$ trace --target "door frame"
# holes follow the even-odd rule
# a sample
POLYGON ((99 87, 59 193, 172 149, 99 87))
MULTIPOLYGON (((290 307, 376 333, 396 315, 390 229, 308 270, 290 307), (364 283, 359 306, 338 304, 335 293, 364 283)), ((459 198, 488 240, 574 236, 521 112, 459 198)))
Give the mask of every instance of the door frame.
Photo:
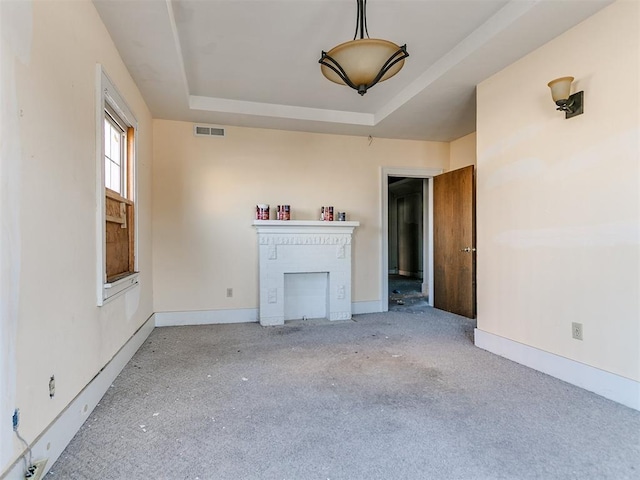
POLYGON ((381 303, 381 312, 387 312, 389 308, 388 297, 388 273, 389 269, 388 262, 389 235, 388 226, 388 177, 399 177, 420 178, 424 179, 423 186, 423 217, 423 233, 424 239, 428 239, 428 250, 423 246, 423 274, 428 280, 429 291, 428 296, 428 304, 433 307, 434 295, 434 288, 433 281, 434 275, 433 252, 433 189, 431 188, 432 178, 437 175, 443 173, 444 169, 428 168, 415 168, 381 167, 381 210, 381 228, 382 234, 380 255, 381 263, 380 293, 381 303), (424 187, 428 187, 428 195, 424 195, 424 187))

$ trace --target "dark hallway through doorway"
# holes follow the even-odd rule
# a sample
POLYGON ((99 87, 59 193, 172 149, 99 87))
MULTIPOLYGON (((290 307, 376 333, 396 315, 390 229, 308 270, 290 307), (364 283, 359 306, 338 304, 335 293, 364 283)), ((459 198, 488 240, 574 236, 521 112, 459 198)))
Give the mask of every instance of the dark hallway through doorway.
POLYGON ((431 308, 428 303, 428 296, 422 294, 422 279, 415 277, 411 277, 394 274, 389 274, 389 311, 393 311, 413 313, 418 313, 431 308))
POLYGON ((388 303, 390 311, 397 311, 414 312, 429 306, 424 276, 428 241, 424 231, 427 223, 425 203, 427 186, 424 178, 396 177, 389 176, 388 181, 388 286, 388 303))

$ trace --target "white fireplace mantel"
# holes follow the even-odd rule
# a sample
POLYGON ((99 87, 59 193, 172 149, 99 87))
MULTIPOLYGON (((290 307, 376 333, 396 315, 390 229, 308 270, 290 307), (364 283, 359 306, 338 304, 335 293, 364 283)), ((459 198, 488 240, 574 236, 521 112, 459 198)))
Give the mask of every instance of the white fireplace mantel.
POLYGON ((323 221, 301 220, 254 220, 253 224, 259 232, 270 233, 296 233, 300 232, 309 233, 313 232, 326 233, 352 233, 355 227, 359 226, 359 221, 323 221))
MULTIPOLYGON (((309 221, 291 220, 287 221, 257 220, 252 223, 257 230, 259 250, 260 303, 259 318, 261 325, 281 325, 288 319, 285 305, 289 305, 289 316, 291 309, 304 317, 305 308, 316 312, 314 304, 325 302, 325 317, 331 320, 347 320, 351 318, 351 243, 353 230, 360 225, 358 221, 309 221), (302 280, 304 276, 293 277, 293 274, 321 275, 326 278, 326 287, 315 288, 326 292, 326 296, 322 293, 309 296, 301 295, 295 298, 291 298, 292 293, 285 291, 285 279, 285 275, 302 280)), ((303 287, 290 290, 305 292, 303 287)))

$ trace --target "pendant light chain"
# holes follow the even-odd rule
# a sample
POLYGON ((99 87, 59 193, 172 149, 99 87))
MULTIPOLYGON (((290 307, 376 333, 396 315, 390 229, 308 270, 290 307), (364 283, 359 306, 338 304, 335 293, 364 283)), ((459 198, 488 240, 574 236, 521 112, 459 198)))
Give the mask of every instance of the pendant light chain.
MULTIPOLYGON (((364 0, 363 9, 363 18, 364 28, 367 38, 369 38, 368 30, 367 25, 366 8, 366 4, 367 0, 364 0)), ((361 1, 363 0, 359 0, 361 1)))
POLYGON ((363 39, 365 34, 367 38, 370 38, 368 32, 366 17, 366 4, 367 0, 356 0, 357 4, 357 11, 356 28, 353 39, 356 40, 359 31, 360 33, 360 39, 363 39))

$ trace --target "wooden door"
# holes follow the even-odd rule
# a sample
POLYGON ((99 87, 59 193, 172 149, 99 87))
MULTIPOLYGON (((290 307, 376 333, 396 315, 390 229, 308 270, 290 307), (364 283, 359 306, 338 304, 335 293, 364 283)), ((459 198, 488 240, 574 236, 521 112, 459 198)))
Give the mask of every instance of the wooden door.
POLYGON ((475 271, 475 196, 474 165, 435 176, 433 180, 434 242, 434 307, 470 318, 475 318, 476 310, 475 271))

